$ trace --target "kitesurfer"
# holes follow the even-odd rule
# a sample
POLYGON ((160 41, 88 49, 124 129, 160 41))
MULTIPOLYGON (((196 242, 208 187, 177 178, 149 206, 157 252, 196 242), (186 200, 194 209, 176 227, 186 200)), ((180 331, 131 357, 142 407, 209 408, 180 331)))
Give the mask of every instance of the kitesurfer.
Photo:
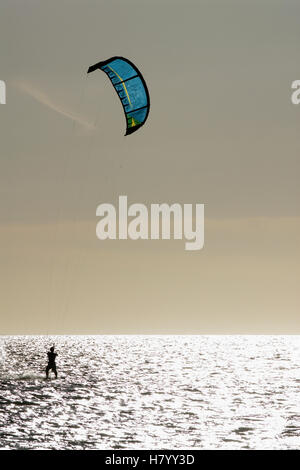
POLYGON ((58 354, 54 353, 54 347, 52 347, 51 346, 50 351, 47 352, 48 358, 48 364, 46 368, 46 378, 48 378, 49 370, 51 370, 54 372, 56 379, 57 377, 57 373, 55 360, 57 355, 58 354))

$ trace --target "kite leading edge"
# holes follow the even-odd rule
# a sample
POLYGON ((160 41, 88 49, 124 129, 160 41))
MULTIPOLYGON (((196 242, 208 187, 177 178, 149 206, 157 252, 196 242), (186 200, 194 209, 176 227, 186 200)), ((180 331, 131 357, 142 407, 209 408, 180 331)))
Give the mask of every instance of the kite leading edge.
POLYGON ((116 56, 109 59, 90 66, 87 73, 90 73, 98 69, 102 70, 107 74, 121 101, 126 119, 126 135, 130 135, 141 127, 146 121, 149 113, 150 103, 149 93, 145 81, 143 77, 135 65, 126 58, 116 56))

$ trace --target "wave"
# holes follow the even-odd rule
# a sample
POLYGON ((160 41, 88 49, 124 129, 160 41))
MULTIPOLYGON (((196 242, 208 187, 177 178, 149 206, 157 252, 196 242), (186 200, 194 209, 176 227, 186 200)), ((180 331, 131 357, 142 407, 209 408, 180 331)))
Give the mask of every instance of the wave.
POLYGON ((18 373, 12 372, 9 372, 5 373, 1 373, 0 376, 0 380, 3 381, 22 381, 41 380, 46 380, 45 375, 46 374, 37 374, 36 372, 18 373))

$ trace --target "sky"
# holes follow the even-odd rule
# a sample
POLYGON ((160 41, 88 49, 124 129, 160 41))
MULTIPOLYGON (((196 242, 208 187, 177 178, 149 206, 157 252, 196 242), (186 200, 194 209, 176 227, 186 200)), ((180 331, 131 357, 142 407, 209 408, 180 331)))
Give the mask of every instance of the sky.
POLYGON ((129 1, 55 0, 51 2, 3 0, 0 7, 0 79, 6 82, 6 105, 0 105, 0 236, 1 334, 299 334, 299 242, 300 226, 299 169, 299 108, 291 103, 291 83, 300 78, 298 58, 300 4, 296 1, 257 0, 192 0, 129 1), (103 202, 118 205, 119 195, 127 195, 129 203, 205 204, 205 246, 198 252, 186 252, 182 240, 99 240, 96 236, 96 207, 103 202), (125 137, 125 119, 117 96, 104 72, 85 73, 90 65, 118 54, 136 63, 147 83, 152 101, 148 122, 135 134, 125 137))

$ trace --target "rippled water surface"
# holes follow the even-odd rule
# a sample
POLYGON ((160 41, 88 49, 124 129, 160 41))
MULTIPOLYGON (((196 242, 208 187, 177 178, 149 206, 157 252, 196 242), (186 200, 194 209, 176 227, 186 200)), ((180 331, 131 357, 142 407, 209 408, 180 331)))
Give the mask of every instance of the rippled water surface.
POLYGON ((300 447, 299 352, 300 336, 54 336, 1 336, 0 344, 0 449, 295 449, 300 447), (56 346, 58 379, 45 380, 46 351, 54 342, 56 346))

